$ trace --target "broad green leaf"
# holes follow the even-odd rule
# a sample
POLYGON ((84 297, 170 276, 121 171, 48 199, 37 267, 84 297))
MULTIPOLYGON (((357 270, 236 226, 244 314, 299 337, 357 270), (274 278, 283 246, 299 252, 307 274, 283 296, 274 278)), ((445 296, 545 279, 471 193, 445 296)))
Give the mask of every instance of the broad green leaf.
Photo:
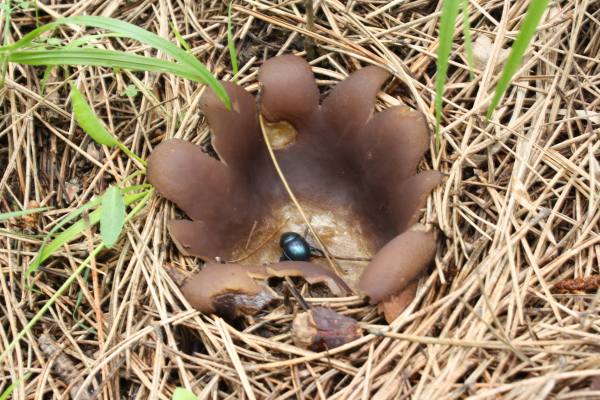
POLYGON ((109 50, 94 48, 57 48, 59 49, 36 50, 22 50, 9 53, 6 56, 7 61, 23 64, 40 66, 57 65, 69 65, 74 66, 79 65, 108 67, 136 71, 145 71, 161 73, 167 73, 179 76, 186 79, 200 82, 200 76, 189 68, 179 64, 150 57, 109 50))
POLYGON ((474 56, 470 24, 468 10, 468 0, 462 0, 463 27, 464 46, 466 55, 467 62, 469 69, 469 76, 472 81, 474 78, 474 56))
POLYGON ((227 34, 228 46, 231 61, 234 78, 235 80, 239 70, 238 64, 237 53, 233 36, 232 27, 232 14, 231 16, 232 9, 232 5, 233 1, 230 1, 228 8, 227 34))
POLYGON ((497 84, 494 95, 486 114, 488 119, 499 103, 502 97, 510 84, 513 76, 520 66, 524 55, 528 47, 530 42, 535 35, 537 28, 548 5, 549 0, 531 0, 524 18, 519 32, 513 44, 497 84))
POLYGON ((175 390, 172 397, 172 400, 198 400, 198 398, 190 391, 186 389, 179 387, 175 389, 175 390))
POLYGON ((115 146, 118 142, 116 138, 111 135, 105 127, 103 123, 92 109, 82 94, 77 88, 75 84, 71 84, 71 100, 74 118, 84 131, 97 143, 111 147, 115 146))
POLYGON ((437 68, 435 86, 435 90, 436 94, 435 103, 436 131, 436 139, 439 146, 440 140, 440 126, 441 122, 443 97, 449 62, 449 58, 452 46, 454 34, 454 30, 460 5, 460 0, 444 0, 442 6, 439 33, 439 45, 437 55, 437 68))
POLYGON ((100 221, 100 233, 104 243, 109 249, 117 242, 118 238, 122 231, 126 214, 125 205, 121 191, 115 186, 111 186, 103 196, 100 221))
POLYGON ((35 213, 37 213, 49 210, 48 206, 41 208, 37 208, 19 211, 10 212, 4 213, 0 213, 0 222, 6 220, 23 216, 35 213))

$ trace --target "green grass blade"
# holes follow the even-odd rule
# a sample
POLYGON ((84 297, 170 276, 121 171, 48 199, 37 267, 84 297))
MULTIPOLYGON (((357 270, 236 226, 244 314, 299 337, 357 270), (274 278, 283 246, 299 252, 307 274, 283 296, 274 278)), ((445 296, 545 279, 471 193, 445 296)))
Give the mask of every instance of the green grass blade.
POLYGON ((230 101, 227 93, 220 83, 200 61, 194 56, 167 40, 153 33, 132 24, 112 18, 97 16, 77 16, 57 20, 57 23, 66 24, 74 24, 94 27, 109 30, 139 41, 168 54, 178 61, 192 68, 201 77, 198 81, 207 85, 212 89, 228 108, 230 108, 230 101))
POLYGON ((0 400, 8 400, 14 390, 21 382, 25 382, 29 378, 31 374, 27 373, 22 379, 19 379, 7 387, 7 389, 1 394, 0 395, 0 400))
POLYGON ((36 39, 46 32, 54 29, 58 25, 55 23, 50 23, 35 29, 24 36, 19 40, 11 45, 7 45, 0 47, 0 52, 10 52, 25 48, 28 46, 36 39))
POLYGON ((39 66, 58 65, 69 65, 74 66, 79 65, 108 67, 136 71, 144 71, 173 74, 189 80, 200 82, 201 78, 197 73, 182 65, 168 61, 132 54, 109 50, 93 48, 58 48, 60 49, 42 50, 34 50, 30 51, 26 50, 18 51, 7 54, 7 61, 23 64, 39 66))
POLYGON ((442 115, 442 103, 449 62, 449 58, 452 46, 454 35, 454 29, 460 5, 460 0, 444 0, 442 6, 439 33, 439 45, 437 55, 437 68, 435 86, 435 91, 436 95, 435 102, 436 132, 436 141, 439 147, 440 139, 440 127, 442 115))
POLYGON ((538 26, 549 2, 548 0, 531 0, 524 18, 519 32, 512 46, 511 50, 497 84, 493 98, 488 108, 486 115, 488 119, 496 108, 511 82, 513 76, 517 71, 522 61, 524 55, 531 41, 535 35, 538 26))
POLYGON ((468 0, 462 0, 463 27, 463 31, 464 45, 466 56, 467 63, 469 70, 469 76, 470 80, 474 80, 474 55, 470 24, 468 10, 468 0))
POLYGON ((121 233, 124 226, 124 220, 126 215, 126 211, 122 193, 116 186, 111 186, 103 196, 100 221, 100 233, 105 245, 110 248, 117 242, 118 238, 121 233))
POLYGON ((176 26, 176 25, 171 22, 169 22, 169 24, 177 40, 186 51, 191 52, 192 50, 191 46, 188 43, 183 37, 180 33, 176 26))
MULTIPOLYGON (((18 332, 0 355, 0 364, 9 356, 20 341, 45 314, 49 309, 63 294, 77 278, 88 266, 93 259, 104 249, 104 245, 100 244, 69 276, 65 281, 43 305, 40 309, 24 327, 21 331, 18 332)), ((126 222, 130 220, 142 210, 153 193, 154 188, 143 194, 145 195, 142 199, 127 215, 126 222)))
POLYGON ((0 393, 0 400, 8 400, 16 386, 16 383, 11 383, 7 388, 1 395, 0 393))
POLYGON ((233 74, 234 78, 234 81, 236 81, 239 69, 238 64, 237 53, 234 39, 232 29, 233 31, 232 24, 232 7, 233 1, 230 1, 228 8, 227 34, 228 48, 232 65, 233 74))
POLYGON ((173 393, 172 400, 198 400, 196 396, 190 391, 186 389, 179 387, 177 387, 173 393))
MULTIPOLYGON (((101 213, 101 208, 89 213, 87 221, 83 219, 79 220, 63 231, 59 234, 51 241, 46 245, 42 246, 37 255, 28 268, 27 274, 30 275, 37 271, 40 265, 51 256, 59 249, 66 244, 80 236, 86 227, 95 225, 100 221, 101 213)), ((149 192, 142 192, 125 196, 124 201, 125 205, 129 205, 145 196, 149 192)))
POLYGON ((105 127, 103 122, 98 117, 87 102, 85 98, 77 88, 75 84, 71 83, 71 101, 74 118, 84 131, 97 143, 111 147, 117 145, 117 139, 111 135, 105 127))
MULTIPOLYGON (((148 45, 171 56, 185 67, 189 68, 193 73, 187 76, 183 76, 170 71, 170 73, 208 85, 223 102, 229 110, 231 107, 229 96, 221 84, 210 72, 196 57, 175 45, 169 41, 153 33, 126 22, 111 18, 98 16, 76 16, 74 17, 62 18, 52 23, 47 24, 36 29, 25 35, 22 39, 11 45, 0 47, 0 51, 10 53, 27 47, 38 37, 44 33, 55 28, 60 25, 74 24, 84 26, 90 26, 111 31, 117 34, 139 41, 148 45), (191 79, 190 76, 196 76, 191 79)), ((154 71, 157 72, 169 72, 167 71, 154 71)))
POLYGON ((27 215, 34 213, 37 213, 49 210, 48 206, 41 208, 37 208, 19 211, 10 212, 4 213, 0 213, 0 222, 3 221, 13 218, 15 218, 27 215))

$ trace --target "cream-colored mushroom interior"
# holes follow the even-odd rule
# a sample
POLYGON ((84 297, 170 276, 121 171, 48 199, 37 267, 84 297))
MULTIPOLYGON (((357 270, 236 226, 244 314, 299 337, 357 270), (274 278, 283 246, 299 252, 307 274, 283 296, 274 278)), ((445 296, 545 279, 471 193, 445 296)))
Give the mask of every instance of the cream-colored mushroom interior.
MULTIPOLYGON (((355 287, 356 281, 371 258, 377 250, 377 246, 370 228, 349 208, 332 209, 321 207, 316 204, 303 201, 301 207, 312 227, 344 274, 344 278, 351 287, 355 287)), ((300 212, 294 204, 290 202, 274 208, 272 213, 265 220, 256 222, 247 239, 244 243, 238 243, 238 247, 234 249, 232 261, 248 265, 260 265, 273 263, 278 261, 282 254, 279 242, 280 235, 285 232, 295 232, 304 236, 310 245, 316 248, 322 248, 311 233, 300 212)), ((311 261, 324 266, 328 266, 327 258, 316 256, 311 261)))

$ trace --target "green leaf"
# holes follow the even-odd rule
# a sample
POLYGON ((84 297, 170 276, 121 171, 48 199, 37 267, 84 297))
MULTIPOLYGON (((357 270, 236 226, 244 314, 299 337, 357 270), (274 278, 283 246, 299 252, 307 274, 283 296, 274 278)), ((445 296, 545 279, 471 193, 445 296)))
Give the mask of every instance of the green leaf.
MULTIPOLYGON (((50 242, 46 245, 42 245, 36 256, 28 268, 27 274, 30 275, 36 271, 42 263, 55 253, 58 249, 80 236, 83 231, 88 227, 96 224, 100 221, 101 213, 101 209, 97 209, 89 214, 86 219, 81 219, 74 223, 58 235, 50 242)), ((105 197, 101 197, 92 201, 74 212, 74 215, 70 215, 64 220, 60 222, 62 226, 91 207, 90 203, 96 205, 103 201, 105 197)), ((129 205, 137 201, 145 196, 148 192, 140 192, 142 193, 131 194, 124 197, 124 201, 125 205, 129 205)), ((52 230, 49 235, 55 233, 52 230)))
POLYGON ((535 35, 537 28, 548 5, 549 0, 531 0, 524 18, 519 32, 512 46, 511 50, 497 84, 493 98, 488 108, 486 115, 488 119, 499 103, 502 97, 510 84, 513 76, 517 71, 530 42, 535 35))
POLYGON ((134 85, 128 85, 124 91, 123 94, 124 96, 132 98, 136 96, 137 96, 138 92, 137 87, 134 85))
POLYGON ((37 208, 19 211, 10 212, 4 213, 0 213, 0 222, 6 220, 23 216, 35 213, 37 213, 49 210, 48 206, 41 208, 37 208))
MULTIPOLYGON (((16 335, 12 338, 11 342, 6 345, 0 355, 0 364, 11 354, 14 349, 24 336, 28 334, 31 330, 71 285, 88 266, 95 257, 104 249, 104 245, 100 243, 88 256, 67 278, 64 282, 42 306, 39 310, 16 335)), ((140 202, 127 214, 126 221, 130 220, 142 210, 153 193, 155 189, 151 189, 144 193, 140 202)))
POLYGON ((234 39, 232 31, 232 16, 231 14, 233 1, 230 1, 228 8, 227 34, 228 48, 232 65, 233 75, 235 80, 239 70, 238 64, 237 53, 234 39))
POLYGON ((436 135, 436 140, 439 146, 440 140, 440 127, 442 115, 442 103, 449 62, 449 58, 452 46, 454 34, 454 29, 460 5, 460 0, 444 0, 441 13, 439 33, 439 45, 437 55, 437 69, 435 85, 436 98, 435 99, 436 135))
POLYGON ((186 389, 179 387, 175 389, 175 390, 172 397, 172 400, 198 400, 198 398, 190 391, 186 389))
POLYGON ((469 69, 469 74, 470 80, 474 80, 474 54, 471 34, 470 29, 470 24, 468 10, 468 0, 462 0, 463 27, 464 44, 467 62, 469 69))
POLYGON ((71 100, 74 118, 84 131, 97 143, 111 147, 117 145, 118 140, 109 133, 102 122, 86 101, 85 97, 82 94, 77 88, 75 84, 71 84, 71 100))
POLYGON ((123 196, 119 188, 115 186, 111 186, 103 196, 102 207, 101 205, 100 233, 104 243, 110 249, 117 241, 123 229, 126 212, 123 196))
POLYGON ((0 394, 0 400, 8 400, 16 386, 16 384, 12 382, 2 394, 0 394))

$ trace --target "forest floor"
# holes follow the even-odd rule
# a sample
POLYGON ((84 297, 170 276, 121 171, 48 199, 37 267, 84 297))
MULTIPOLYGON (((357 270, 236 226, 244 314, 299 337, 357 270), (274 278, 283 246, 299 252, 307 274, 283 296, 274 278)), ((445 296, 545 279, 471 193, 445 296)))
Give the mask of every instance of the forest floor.
MULTIPOLYGON (((325 299, 329 306, 360 321, 366 335, 336 350, 314 353, 293 346, 288 330, 294 312, 282 305, 253 321, 264 329, 236 329, 219 318, 203 315, 184 306, 170 267, 184 273, 199 269, 201 261, 180 255, 166 231, 166 222, 178 212, 173 205, 155 194, 141 213, 129 222, 117 246, 98 255, 88 272, 77 279, 0 364, 0 392, 30 374, 14 391, 14 399, 103 398, 170 399, 175 387, 188 387, 201 398, 442 399, 459 398, 554 399, 600 398, 600 227, 600 1, 552 1, 515 80, 489 122, 484 115, 501 67, 529 2, 521 0, 468 2, 475 55, 474 79, 470 79, 462 38, 462 19, 457 22, 444 101, 440 148, 437 152, 434 138, 420 169, 437 169, 445 174, 444 182, 430 196, 420 221, 435 230, 438 244, 434 265, 421 280, 415 302, 387 328, 375 309, 358 297, 325 299)), ((197 102, 205 87, 170 75, 121 71, 95 67, 55 68, 47 75, 46 90, 42 96, 44 69, 10 64, 0 94, 0 212, 51 206, 51 211, 3 222, 0 232, 0 353, 42 307, 100 241, 96 228, 58 250, 38 272, 32 289, 24 274, 42 244, 42 238, 63 217, 138 170, 138 166, 122 152, 95 144, 73 121, 70 111, 68 80, 75 81, 112 132, 144 159, 163 139, 176 137, 205 145, 210 130, 197 102)), ((292 53, 305 57, 305 37, 313 39, 317 53, 310 62, 323 95, 351 72, 368 65, 379 65, 395 76, 379 95, 377 109, 404 103, 424 113, 432 127, 440 4, 427 0, 396 0, 316 1, 314 28, 307 30, 303 1, 242 0, 233 3, 232 19, 240 69, 237 83, 255 95, 258 89, 257 72, 265 58, 292 53)), ((194 53, 219 79, 232 80, 232 69, 227 44, 227 5, 223 1, 153 0, 64 1, 38 0, 38 16, 41 24, 62 16, 103 15, 127 21, 175 41, 174 24, 194 53)), ((35 2, 14 2, 22 8, 12 13, 9 43, 36 27, 35 2)), ((99 37, 94 43, 109 48, 157 56, 151 49, 118 37, 99 37)), ((53 35, 66 42, 83 36, 81 27, 61 27, 53 35)), ((144 184, 145 176, 136 175, 131 182, 144 184)))

